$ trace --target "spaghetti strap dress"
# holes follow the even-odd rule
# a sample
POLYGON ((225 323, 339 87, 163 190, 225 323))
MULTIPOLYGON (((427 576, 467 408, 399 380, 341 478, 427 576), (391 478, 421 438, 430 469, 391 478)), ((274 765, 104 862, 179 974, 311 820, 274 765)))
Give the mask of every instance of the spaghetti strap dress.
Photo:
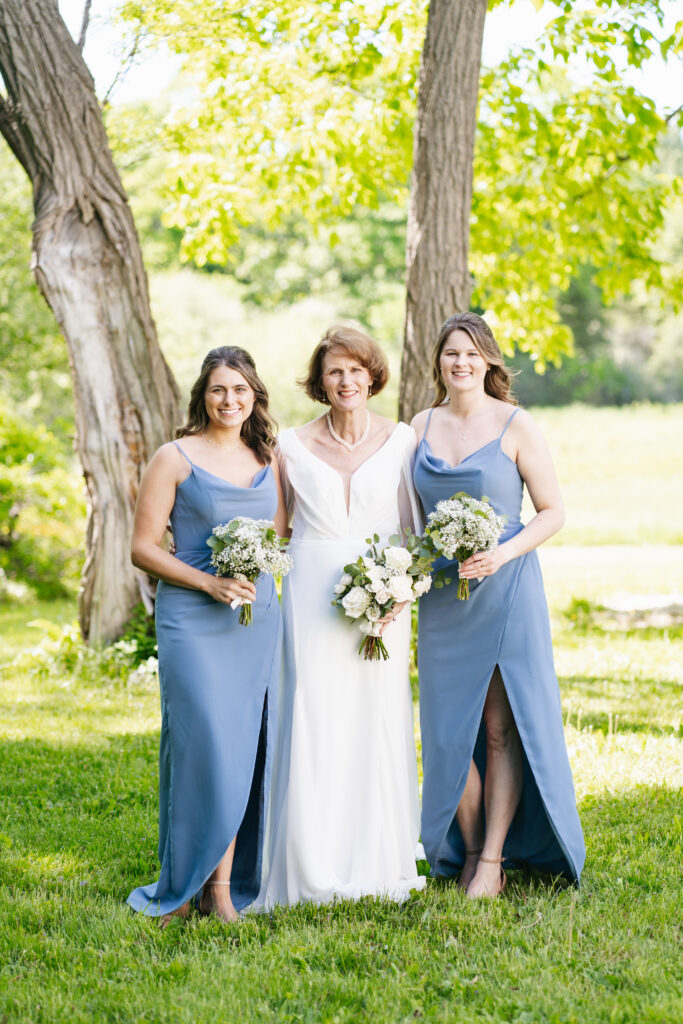
MULTIPOLYGON (((554 668, 549 619, 537 551, 533 550, 503 565, 496 573, 479 581, 470 580, 470 600, 457 600, 457 573, 449 586, 432 590, 419 601, 418 661, 424 783, 422 795, 422 840, 433 875, 450 876, 461 870, 466 852, 455 814, 463 793, 472 756, 484 780, 486 771, 486 740, 482 712, 492 674, 498 665, 523 746, 524 781, 521 799, 502 850, 507 867, 526 866, 578 881, 586 855, 564 735, 558 683, 554 668)), ((497 513, 507 517, 501 543, 520 532, 523 483, 516 464, 503 452, 501 443, 515 409, 501 435, 453 466, 433 454, 427 437, 431 412, 415 458, 414 481, 426 515, 433 511, 437 502, 463 490, 479 500, 485 495, 497 513)))
MULTIPOLYGON (((263 840, 275 728, 276 695, 281 643, 281 618, 273 578, 267 575, 257 581, 252 626, 239 625, 239 612, 201 592, 161 581, 157 588, 156 613, 162 717, 159 766, 159 857, 161 868, 158 881, 134 890, 126 901, 135 910, 154 917, 171 912, 193 897, 200 898, 203 886, 219 864, 233 838, 237 837, 231 879, 231 898, 237 911, 252 903, 260 888, 263 840)), ((236 486, 187 460, 192 471, 178 487, 171 518, 177 558, 205 572, 213 572, 207 540, 215 526, 239 515, 272 520, 277 508, 276 484, 269 465, 258 472, 248 488, 236 486)))

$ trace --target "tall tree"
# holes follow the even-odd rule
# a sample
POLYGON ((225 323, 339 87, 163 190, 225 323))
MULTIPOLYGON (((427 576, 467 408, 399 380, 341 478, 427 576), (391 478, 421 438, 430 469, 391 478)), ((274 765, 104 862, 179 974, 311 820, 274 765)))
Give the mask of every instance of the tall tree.
POLYGON ((149 304, 147 282, 131 212, 109 149, 92 77, 53 0, 4 0, 0 6, 0 70, 7 94, 0 97, 0 131, 32 182, 35 217, 33 228, 33 267, 40 290, 53 311, 67 342, 76 398, 77 442, 89 499, 87 554, 79 602, 80 623, 85 637, 94 643, 118 636, 140 594, 128 553, 132 516, 141 469, 156 447, 169 438, 178 415, 178 391, 158 346, 149 304))
MULTIPOLYGON (((471 218, 467 217, 473 116, 486 4, 481 0, 432 0, 423 60, 417 131, 414 139, 418 64, 424 33, 425 0, 369 0, 361 5, 339 0, 283 0, 277 5, 258 0, 237 7, 214 0, 125 0, 121 10, 139 27, 184 57, 184 69, 196 82, 195 98, 174 108, 161 132, 168 154, 169 221, 184 231, 184 254, 201 263, 227 261, 241 225, 255 221, 267 228, 295 212, 326 225, 379 203, 406 203, 414 149, 406 333, 407 347, 401 410, 405 417, 426 399, 426 371, 438 321, 468 300, 467 248, 473 288, 471 302, 487 311, 505 348, 530 351, 539 367, 571 350, 571 332, 558 316, 556 297, 588 261, 607 300, 627 291, 635 279, 654 286, 670 302, 677 288, 654 248, 672 190, 672 179, 652 173, 666 120, 649 95, 630 84, 624 69, 642 68, 654 54, 667 60, 680 48, 680 27, 667 27, 671 0, 595 0, 589 5, 569 0, 553 0, 551 19, 535 46, 518 48, 497 68, 485 68, 480 79, 471 218)), ((489 0, 489 8, 514 0, 489 0)))
POLYGON ((468 263, 469 225, 471 207, 474 149, 481 52, 487 0, 430 0, 426 36, 421 56, 406 248, 407 276, 405 335, 402 361, 399 418, 408 419, 427 403, 432 387, 428 353, 444 320, 452 313, 468 309, 472 287, 468 263))

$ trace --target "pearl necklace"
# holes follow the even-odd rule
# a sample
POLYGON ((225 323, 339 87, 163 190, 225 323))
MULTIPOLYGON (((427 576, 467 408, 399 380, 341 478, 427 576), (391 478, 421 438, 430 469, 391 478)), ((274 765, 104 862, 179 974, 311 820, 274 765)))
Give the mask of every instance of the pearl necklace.
POLYGON ((326 419, 329 431, 333 439, 343 446, 350 452, 354 450, 359 446, 367 439, 370 429, 371 423, 370 414, 366 410, 366 426, 362 435, 354 444, 347 441, 338 434, 333 427, 330 412, 326 413, 326 419))

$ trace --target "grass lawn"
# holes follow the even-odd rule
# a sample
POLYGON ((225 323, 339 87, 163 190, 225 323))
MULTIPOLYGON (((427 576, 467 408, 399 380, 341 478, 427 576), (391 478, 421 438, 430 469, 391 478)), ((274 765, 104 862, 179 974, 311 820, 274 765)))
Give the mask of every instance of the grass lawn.
POLYGON ((453 886, 434 883, 402 907, 371 899, 323 908, 306 906, 248 918, 231 928, 199 917, 161 931, 154 921, 134 915, 123 902, 133 886, 156 878, 156 770, 159 712, 156 685, 40 675, 7 662, 40 640, 40 631, 26 625, 34 617, 67 622, 74 610, 68 603, 0 610, 4 667, 0 689, 0 1022, 307 1022, 483 1021, 523 1024, 672 1023, 683 1018, 682 973, 676 949, 680 936, 681 797, 680 654, 681 627, 625 629, 599 611, 617 597, 673 593, 683 574, 683 548, 548 548, 541 552, 552 617, 567 736, 589 854, 579 891, 551 878, 512 873, 505 897, 492 903, 469 903, 453 886))

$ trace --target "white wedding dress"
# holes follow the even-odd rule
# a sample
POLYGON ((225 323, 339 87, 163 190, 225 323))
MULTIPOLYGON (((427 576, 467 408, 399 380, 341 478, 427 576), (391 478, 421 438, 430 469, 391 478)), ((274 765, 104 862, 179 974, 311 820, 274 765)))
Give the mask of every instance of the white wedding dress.
POLYGON ((417 874, 415 854, 419 832, 419 805, 412 702, 408 677, 410 613, 407 607, 383 633, 391 657, 387 662, 364 661, 357 651, 362 637, 355 623, 330 604, 344 565, 367 551, 367 538, 376 532, 384 540, 399 529, 399 493, 414 502, 409 468, 416 441, 413 430, 401 422, 384 444, 355 471, 350 483, 350 505, 347 511, 343 482, 337 472, 307 449, 293 428, 279 434, 283 480, 292 522, 291 552, 295 566, 283 583, 284 649, 263 883, 257 907, 378 895, 401 901, 426 881, 417 874))

